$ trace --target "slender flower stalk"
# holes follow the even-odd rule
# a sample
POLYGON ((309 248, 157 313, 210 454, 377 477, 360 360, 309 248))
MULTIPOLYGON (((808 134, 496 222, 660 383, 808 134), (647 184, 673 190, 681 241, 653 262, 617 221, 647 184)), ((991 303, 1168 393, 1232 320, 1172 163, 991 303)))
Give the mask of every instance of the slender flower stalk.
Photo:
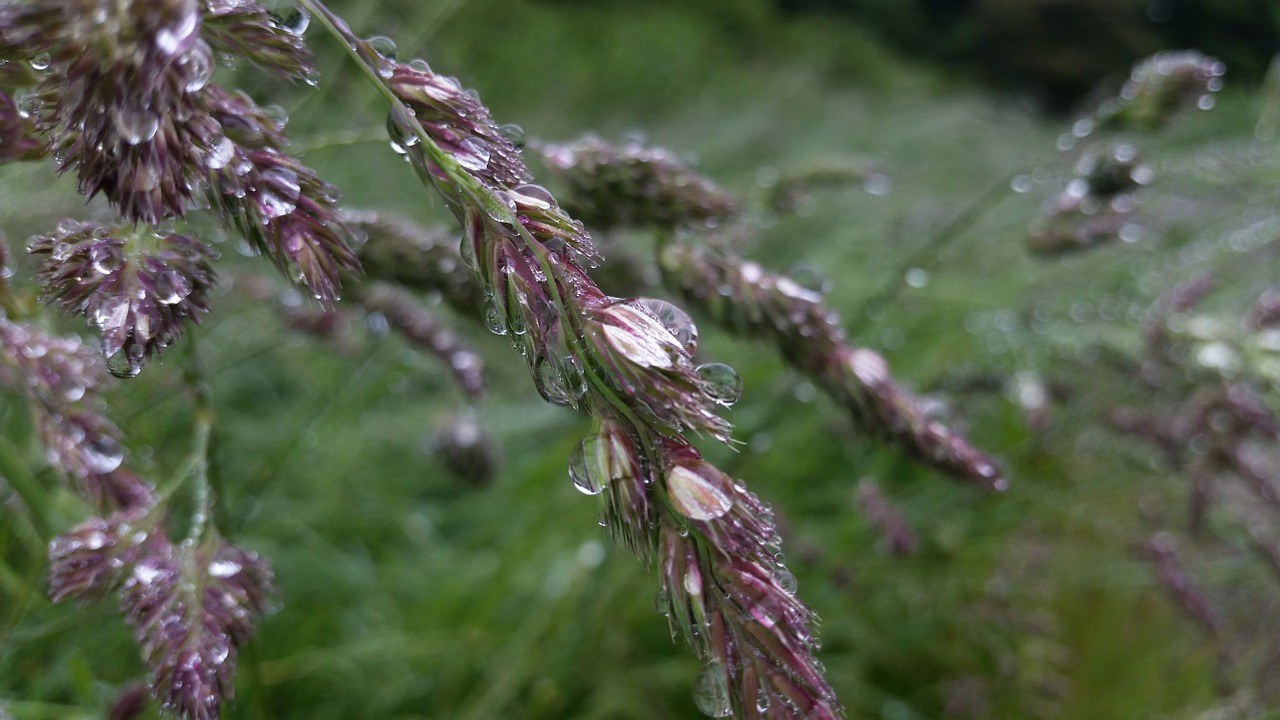
POLYGON ((866 477, 859 482, 856 493, 857 504, 870 522, 888 542, 891 551, 894 555, 901 556, 911 555, 916 551, 918 544, 917 538, 904 518, 885 496, 874 478, 866 477))
POLYGON ((465 339, 427 309, 412 295, 387 283, 373 283, 358 289, 355 300, 369 312, 381 314, 390 326, 406 338, 409 342, 441 360, 453 375, 458 384, 469 397, 476 398, 484 394, 483 362, 479 355, 465 339))
MULTIPOLYGON (((873 351, 849 347, 836 316, 821 303, 821 294, 722 250, 699 250, 686 243, 665 239, 671 229, 717 221, 738 211, 737 203, 709 181, 674 159, 669 153, 632 144, 618 149, 590 136, 571 145, 542 147, 546 161, 568 185, 574 206, 585 209, 594 224, 647 225, 665 231, 658 249, 658 264, 668 285, 688 302, 706 312, 716 324, 732 332, 774 342, 787 362, 816 382, 850 412, 859 429, 888 440, 938 470, 999 490, 1005 485, 994 463, 952 430, 932 420, 890 379, 885 361, 873 351)), ((818 173, 812 180, 816 183, 850 177, 856 170, 844 167, 845 172, 818 173)), ((859 165, 855 172, 866 175, 870 172, 859 165)))
POLYGON ((597 425, 569 464, 577 488, 604 497, 606 520, 615 535, 646 557, 657 557, 673 621, 707 665, 695 692, 700 708, 716 717, 733 712, 742 718, 839 717, 839 706, 814 657, 810 611, 794 597, 774 559, 778 540, 769 511, 754 495, 703 460, 683 435, 690 430, 728 442, 729 427, 716 410, 737 397, 727 366, 695 367, 690 357, 697 337, 683 312, 642 301, 611 298, 598 289, 582 265, 600 262, 585 231, 543 187, 533 185, 516 148, 475 97, 452 79, 436 74, 422 60, 399 64, 359 37, 317 0, 303 3, 349 51, 391 105, 388 125, 397 148, 405 153, 422 178, 442 194, 464 228, 462 257, 473 267, 488 298, 492 329, 509 337, 528 363, 536 385, 547 401, 574 407, 595 416, 597 425))
POLYGON ((618 147, 590 134, 569 144, 539 146, 548 168, 568 185, 567 211, 593 228, 606 229, 611 227, 650 224, 669 229, 689 224, 713 224, 738 214, 739 204, 710 180, 694 172, 665 149, 648 147, 634 141, 618 147))
POLYGON ((368 277, 393 282, 419 293, 436 294, 455 311, 479 319, 483 319, 487 298, 474 272, 464 261, 459 251, 460 233, 454 229, 426 229, 404 218, 383 213, 361 212, 347 212, 343 216, 355 230, 365 236, 366 240, 359 248, 359 259, 368 277))
POLYGON ((694 247, 683 242, 669 241, 659 251, 659 264, 670 287, 730 331, 775 343, 786 362, 814 381, 847 410, 859 429, 888 441, 930 467, 988 489, 1003 490, 1007 485, 995 462, 973 446, 959 434, 939 422, 928 418, 917 402, 894 382, 884 358, 874 351, 849 345, 835 313, 824 306, 821 295, 784 276, 766 271, 759 264, 722 252, 694 247))

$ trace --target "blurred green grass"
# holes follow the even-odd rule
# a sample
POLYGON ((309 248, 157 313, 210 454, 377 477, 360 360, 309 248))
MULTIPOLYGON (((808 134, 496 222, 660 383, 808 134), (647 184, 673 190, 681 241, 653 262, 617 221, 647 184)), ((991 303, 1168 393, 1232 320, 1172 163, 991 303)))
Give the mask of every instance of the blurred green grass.
MULTIPOLYGON (((897 376, 922 391, 1023 370, 1099 383, 1081 357, 1101 340, 1136 345, 1137 327, 1100 316, 1103 302, 1144 303, 1202 266, 1230 272, 1241 289, 1272 279, 1274 268, 1223 246, 1225 234, 1274 216, 1275 157, 1249 155, 1258 102, 1249 92, 1228 89, 1213 112, 1187 116, 1159 137, 1136 138, 1167 183, 1150 203, 1157 209, 1194 201, 1216 208, 1184 222, 1160 221, 1158 237, 1060 261, 1031 259, 1021 242, 1028 222, 1064 171, 1053 143, 1064 125, 1011 97, 995 97, 889 54, 852 27, 803 18, 782 21, 762 2, 608 4, 474 1, 343 3, 353 28, 395 36, 403 58, 418 55, 479 90, 499 122, 520 122, 530 136, 557 141, 592 130, 612 139, 634 132, 696 159, 702 171, 746 199, 761 197, 761 170, 786 171, 831 158, 869 158, 893 177, 887 197, 852 189, 817 193, 800 213, 764 225, 748 251, 776 268, 811 263, 834 281, 828 301, 846 316, 854 341, 884 350, 897 376), (915 266, 928 267, 929 283, 901 290, 871 317, 860 311, 915 266), (1048 180, 1024 196, 1007 190, 1011 176, 1047 167, 1048 180), (975 207, 977 219, 936 253, 928 250, 951 221, 975 207)), ((564 460, 587 428, 586 420, 542 403, 504 340, 478 336, 494 386, 478 413, 500 440, 507 461, 493 484, 478 489, 449 478, 424 450, 426 435, 463 401, 442 370, 393 339, 369 332, 349 357, 285 330, 274 312, 241 292, 248 272, 266 269, 222 244, 231 277, 190 346, 207 369, 218 414, 215 462, 235 539, 274 560, 281 610, 267 618, 240 662, 233 718, 697 718, 689 690, 698 666, 652 607, 657 580, 596 528, 594 502, 571 489, 564 460)), ((1002 391, 951 396, 953 418, 1006 462, 1013 489, 997 498, 954 485, 854 435, 843 416, 759 347, 725 338, 703 322, 703 355, 735 365, 747 383, 743 400, 728 414, 746 448, 707 452, 777 508, 801 594, 822 617, 823 661, 852 718, 1192 718, 1224 703, 1218 648, 1182 615, 1132 550, 1153 524, 1137 508, 1150 495, 1175 516, 1186 491, 1099 425, 1087 392, 1038 437, 1002 391), (855 509, 853 487, 865 475, 875 475, 921 537, 919 554, 895 559, 855 509)), ((0 610, 0 696, 17 719, 99 717, 116 687, 143 672, 135 650, 108 603, 80 610, 43 601, 43 556, 6 521, 0 539, 6 574, 0 610)), ((395 210, 428 223, 449 218, 380 138, 385 108, 333 44, 311 28, 324 77, 319 90, 285 88, 238 68, 256 97, 282 103, 303 156, 355 206, 395 210)), ((135 463, 161 480, 175 471, 189 443, 182 347, 111 395, 135 463)), ((82 212, 67 183, 42 168, 0 168, 0 214, 13 243, 57 216, 82 212)), ((27 449, 22 406, 7 399, 0 409, 5 437, 27 449)), ((71 498, 56 496, 61 521, 70 526, 83 512, 71 498)))

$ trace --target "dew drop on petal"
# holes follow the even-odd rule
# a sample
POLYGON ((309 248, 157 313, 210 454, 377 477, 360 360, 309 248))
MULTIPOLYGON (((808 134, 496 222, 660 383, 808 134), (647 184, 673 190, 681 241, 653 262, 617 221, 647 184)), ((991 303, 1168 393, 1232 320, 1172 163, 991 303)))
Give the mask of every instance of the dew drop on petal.
MULTIPOLYGON (((704 521, 722 517, 732 509, 733 501, 726 491, 716 483, 697 470, 683 465, 672 467, 667 476, 667 492, 674 508, 688 519, 704 521)), ((710 468, 712 472, 720 472, 710 468)))
POLYGON ((197 40, 185 57, 183 62, 186 78, 184 89, 190 93, 197 92, 205 87, 213 75, 213 67, 212 52, 205 40, 197 40))
POLYGON ((774 579, 782 590, 790 594, 794 595, 798 588, 798 583, 794 574, 788 569, 780 565, 774 569, 774 579))
POLYGON ((207 168, 211 170, 218 170, 226 166, 233 156, 235 151, 235 143, 224 135, 219 135, 210 142, 210 149, 204 161, 207 168))
POLYGON ((654 318, 665 327, 691 357, 696 351, 698 335, 696 326, 690 317, 684 310, 669 302, 659 299, 643 298, 635 302, 639 307, 654 318))
POLYGON ((191 291, 191 284, 184 275, 175 269, 170 268, 161 272, 155 279, 155 289, 157 298, 162 304, 171 305, 177 304, 187 297, 191 291))
POLYGON ((102 244, 94 246, 90 251, 89 258, 95 272, 102 275, 109 275, 119 268, 122 263, 122 259, 119 249, 111 245, 102 244))
POLYGON ((504 314, 495 303, 490 303, 486 306, 485 317, 485 324, 494 335, 503 336, 509 332, 504 320, 504 314))
POLYGON ((369 46, 373 50, 386 59, 395 62, 398 50, 396 43, 391 38, 381 35, 376 35, 368 38, 365 41, 369 46))
POLYGON ((238 562, 226 559, 213 561, 208 568, 210 576, 218 578, 225 578, 230 577, 241 571, 242 567, 238 562))
POLYGON ((556 202, 552 194, 544 187, 534 184, 522 184, 511 189, 510 192, 518 204, 527 207, 531 207, 541 210, 546 210, 556 206, 556 202))
POLYGON ((124 451, 118 440, 109 434, 99 433, 87 440, 80 448, 80 456, 87 469, 96 474, 107 474, 117 469, 123 463, 124 451))
POLYGON ((123 140, 130 145, 137 145, 151 140, 157 133, 159 126, 159 117, 149 110, 129 107, 116 107, 113 112, 116 128, 123 140))
POLYGON ((570 458, 569 473, 575 489, 586 495, 598 495, 603 491, 609 479, 605 463, 605 448, 597 435, 591 435, 582 441, 570 458))
POLYGON ((296 172, 287 168, 271 168, 262 173, 262 181, 257 198, 260 209, 264 219, 273 219, 292 213, 296 208, 300 192, 300 186, 296 172))
POLYGON ((717 362, 713 362, 700 365, 696 368, 696 372, 704 382, 706 393, 719 403, 730 405, 737 401, 741 395, 743 384, 740 376, 734 368, 726 364, 717 362))
POLYGON ((305 7, 299 6, 295 6, 279 18, 277 23, 280 28, 294 35, 301 36, 304 34, 309 26, 311 18, 309 11, 305 7))
POLYGON ((491 156, 490 144, 479 138, 469 137, 462 140, 459 144, 459 149, 454 157, 462 167, 470 171, 477 172, 484 171, 488 166, 491 156))
POLYGON ((41 52, 32 57, 28 62, 33 70, 40 71, 46 70, 51 65, 51 59, 49 53, 45 52, 41 52))
POLYGON ((504 124, 497 128, 499 134, 517 149, 523 149, 526 142, 524 129, 519 124, 504 124))
POLYGON ((824 295, 831 290, 832 283, 815 265, 808 263, 801 263, 787 270, 786 276, 803 288, 819 295, 824 295))
POLYGON ((710 717, 728 717, 732 710, 725 669, 719 662, 712 662, 703 667, 695 679, 693 689, 693 696, 694 702, 700 712, 710 717))

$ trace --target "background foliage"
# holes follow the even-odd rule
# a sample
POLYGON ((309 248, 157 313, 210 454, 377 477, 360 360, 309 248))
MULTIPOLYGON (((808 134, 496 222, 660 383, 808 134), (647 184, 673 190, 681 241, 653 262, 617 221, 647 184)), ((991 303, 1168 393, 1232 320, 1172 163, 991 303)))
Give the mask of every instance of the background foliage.
MULTIPOLYGON (((394 0, 343 7, 357 31, 393 34, 404 56, 420 54, 481 92, 499 122, 521 122, 530 137, 561 141, 590 130, 612 139, 636 133, 696 159, 701 170, 747 201, 760 202, 775 176, 844 157, 868 160, 891 178, 892 186, 815 191, 795 214, 761 214, 750 254, 778 268, 821 267, 855 343, 883 350, 898 378, 937 397, 977 444, 1002 456, 1013 487, 1000 497, 950 483, 854 435, 842 414, 758 347, 725 339, 702 322, 704 354, 732 362, 746 381, 744 398, 729 415, 744 446, 737 454, 708 448, 715 461, 773 503, 783 520, 789 561, 804 597, 821 615, 827 672, 853 718, 1265 717, 1275 702, 1277 586, 1230 518, 1214 516, 1202 534, 1184 539, 1190 484, 1161 463, 1155 450, 1114 430, 1107 413, 1134 392, 1134 378, 1107 358, 1137 355, 1149 306, 1173 286, 1206 269, 1226 279, 1207 307, 1236 316, 1277 273, 1276 136, 1257 133, 1266 95, 1231 81, 1212 112, 1184 115, 1162 134, 1132 136, 1158 175, 1141 208, 1142 238, 1059 260, 1032 257, 1024 242, 1029 223, 1068 177, 1075 156, 1054 149, 1067 121, 1042 115, 1019 95, 991 95, 944 68, 921 65, 885 49, 864 26, 809 13, 785 14, 766 2, 618 3, 394 0), (1195 625, 1137 548, 1160 529, 1175 531, 1228 626, 1217 638, 1195 625), (916 554, 897 558, 857 509, 855 486, 874 476, 920 537, 916 554), (1042 381, 1055 399, 1045 426, 1027 419, 1015 379, 1042 381), (1010 180, 1025 174, 1030 192, 1013 192, 1010 180)), ((215 454, 222 508, 239 542, 273 558, 282 600, 242 657, 232 718, 697 718, 688 690, 697 667, 654 610, 655 579, 602 536, 593 502, 573 491, 564 467, 586 421, 541 402, 503 340, 478 336, 493 389, 474 411, 499 440, 506 463, 488 485, 477 486, 447 475, 430 452, 432 432, 468 410, 445 371, 370 322, 345 352, 285 329, 273 301, 299 302, 247 258, 224 280, 207 323, 137 381, 122 382, 112 397, 138 467, 163 478, 175 471, 188 446, 191 398, 180 389, 187 353, 204 366, 218 413, 215 454)), ((142 667, 114 609, 53 606, 44 598, 45 538, 6 521, 0 524, 0 705, 15 718, 97 718, 142 667)), ((446 220, 405 164, 394 162, 382 136, 383 104, 313 27, 324 80, 317 91, 249 79, 254 96, 283 104, 304 157, 356 207, 391 209, 426 223, 446 220)), ((0 214, 12 250, 55 218, 84 212, 72 185, 43 167, 9 166, 0 171, 0 214)), ((22 402, 0 403, 3 467, 40 466, 22 402)), ((68 527, 84 514, 76 499, 49 490, 68 527)), ((645 236, 612 238, 644 250, 645 236)))

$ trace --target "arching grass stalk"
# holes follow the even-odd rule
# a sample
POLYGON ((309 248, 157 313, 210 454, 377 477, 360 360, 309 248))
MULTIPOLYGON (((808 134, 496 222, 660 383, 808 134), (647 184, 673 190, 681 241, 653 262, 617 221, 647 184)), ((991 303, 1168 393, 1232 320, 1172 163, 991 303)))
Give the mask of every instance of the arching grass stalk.
POLYGON ((564 212, 549 191, 533 183, 507 128, 497 127, 476 95, 465 91, 456 80, 436 74, 424 61, 397 62, 386 39, 362 40, 319 1, 301 2, 344 47, 391 105, 387 124, 394 148, 406 156, 423 180, 440 192, 464 229, 462 254, 484 286, 491 330, 509 337, 526 359, 539 392, 549 401, 591 414, 597 424, 570 461, 570 474, 580 491, 603 497, 603 519, 616 538, 660 567, 664 612, 706 665, 695 683, 695 701, 707 715, 749 718, 838 718, 842 712, 815 656, 812 612, 795 597, 792 575, 776 561, 780 541, 769 509, 746 488, 703 460, 685 436, 691 431, 730 443, 729 426, 717 410, 735 400, 741 383, 726 365, 695 366, 696 330, 683 310, 658 300, 612 298, 600 290, 583 267, 600 261, 582 224, 564 212))

